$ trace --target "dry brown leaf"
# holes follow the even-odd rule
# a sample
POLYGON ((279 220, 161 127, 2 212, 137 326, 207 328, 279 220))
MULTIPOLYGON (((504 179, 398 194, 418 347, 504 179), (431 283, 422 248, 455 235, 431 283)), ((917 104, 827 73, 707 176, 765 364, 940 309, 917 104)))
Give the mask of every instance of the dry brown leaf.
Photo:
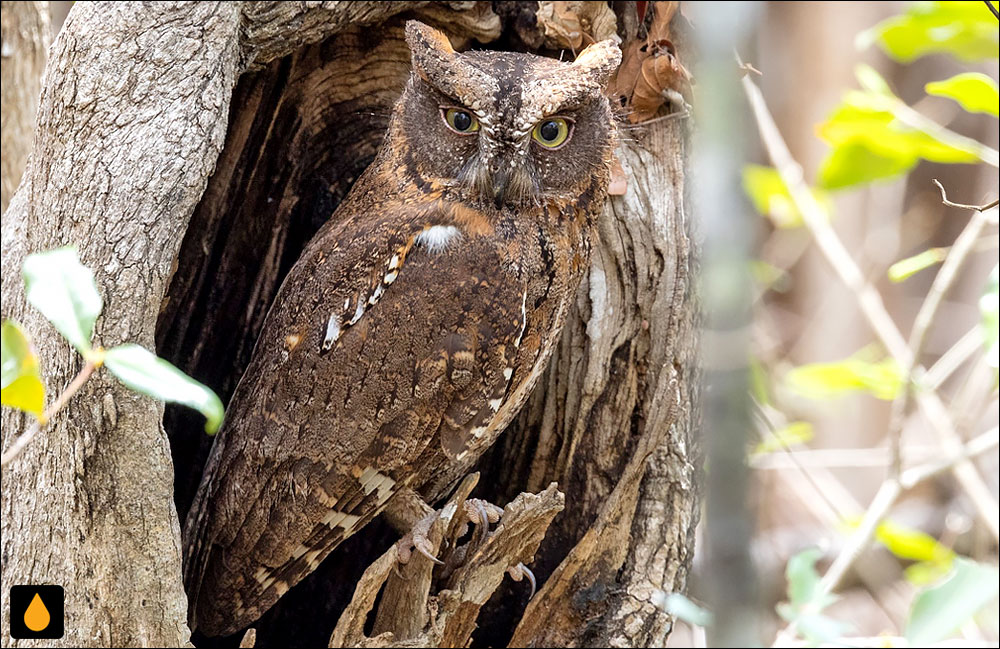
POLYGON ((617 72, 610 82, 608 88, 608 95, 613 99, 615 107, 622 107, 628 105, 632 97, 643 60, 646 56, 645 52, 640 50, 643 43, 637 40, 628 43, 623 49, 622 62, 617 72))
POLYGON ((671 41, 660 41, 646 49, 652 55, 643 60, 632 97, 632 111, 629 116, 630 121, 636 123, 652 118, 668 98, 666 92, 671 90, 680 94, 687 102, 690 98, 690 75, 677 59, 671 41))
POLYGON ((617 20, 614 13, 606 2, 598 1, 578 1, 541 1, 536 15, 538 26, 544 34, 546 47, 556 49, 567 48, 576 53, 585 46, 614 36, 617 29, 617 20))
POLYGON ((645 41, 633 40, 623 47, 623 61, 615 77, 609 85, 609 95, 616 101, 616 105, 626 105, 629 109, 628 121, 635 123, 652 119, 663 104, 679 95, 686 103, 691 101, 691 76, 679 60, 670 36, 670 22, 679 9, 680 2, 650 2, 649 10, 651 14, 649 31, 645 41))
POLYGON ((647 43, 653 43, 664 40, 671 40, 671 37, 669 25, 680 4, 678 1, 651 2, 650 10, 653 12, 647 39, 647 43))

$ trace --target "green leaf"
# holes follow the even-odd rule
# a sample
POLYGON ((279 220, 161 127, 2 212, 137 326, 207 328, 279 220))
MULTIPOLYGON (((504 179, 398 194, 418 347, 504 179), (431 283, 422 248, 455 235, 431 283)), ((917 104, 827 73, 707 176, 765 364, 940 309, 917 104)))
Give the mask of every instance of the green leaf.
POLYGON ((1000 88, 995 80, 982 73, 962 73, 943 81, 927 83, 925 87, 926 92, 931 95, 945 97, 955 100, 968 112, 989 114, 995 117, 1000 117, 1000 88))
POLYGON ((952 567, 952 562, 921 561, 911 564, 904 569, 904 577, 911 584, 917 587, 921 587, 939 581, 951 571, 952 567))
MULTIPOLYGON (((803 224, 802 215, 796 207, 789 191, 777 170, 771 167, 749 164, 743 168, 743 187, 758 213, 767 217, 779 228, 789 228, 798 227, 803 224)), ((824 209, 824 214, 829 218, 831 203, 829 197, 822 191, 812 190, 817 203, 824 209)))
POLYGON ((682 594, 678 593, 671 593, 666 596, 663 608, 669 613, 693 626, 706 627, 711 625, 713 621, 712 613, 696 604, 682 594))
POLYGON ((979 306, 982 316, 981 325, 988 363, 995 369, 1000 365, 1000 349, 998 349, 998 338, 1000 338, 1000 302, 1000 266, 995 266, 990 276, 989 282, 979 302, 979 306))
POLYGON ((780 293, 786 293, 791 287, 791 280, 787 271, 762 260, 750 260, 749 265, 749 270, 753 279, 759 285, 761 289, 773 291, 780 293))
POLYGON ((938 247, 940 248, 931 248, 911 257, 906 258, 895 263, 888 269, 888 276, 891 281, 897 283, 902 282, 918 272, 943 261, 948 253, 948 248, 938 247))
MULTIPOLYGON (((849 91, 827 120, 817 127, 817 134, 833 149, 822 164, 819 172, 820 186, 826 189, 839 189, 866 182, 898 176, 912 169, 921 158, 934 162, 947 163, 975 163, 978 159, 978 151, 939 140, 925 132, 908 126, 897 120, 893 112, 903 105, 900 99, 891 94, 887 85, 878 91, 849 91)), ((871 75, 878 75, 872 70, 863 67, 858 73, 864 84, 874 87, 879 84, 859 72, 868 69, 871 75)))
POLYGON ((774 432, 755 446, 751 455, 761 455, 774 452, 795 444, 810 442, 814 436, 814 429, 811 423, 803 421, 795 421, 774 432))
POLYGON ((760 403, 764 405, 771 405, 769 381, 766 370, 757 358, 751 356, 748 363, 749 367, 749 382, 751 394, 760 403))
POLYGON ((919 160, 916 156, 902 154, 889 157, 882 156, 874 153, 861 142, 849 142, 838 146, 823 160, 818 174, 820 187, 830 190, 837 190, 877 180, 893 178, 904 174, 914 167, 919 160))
POLYGON ((849 626, 821 614, 824 609, 837 600, 836 596, 829 594, 823 595, 819 587, 820 577, 814 566, 822 554, 817 548, 802 551, 789 559, 786 569, 789 602, 784 602, 777 605, 776 609, 779 615, 813 643, 824 643, 844 634, 849 626))
POLYGON ((878 362, 869 362, 855 356, 844 360, 827 363, 816 363, 800 366, 789 371, 785 378, 789 388, 807 398, 822 400, 836 397, 848 392, 865 391, 882 400, 893 400, 898 394, 903 382, 900 369, 894 360, 888 359, 878 362))
POLYGON ((177 403, 199 410, 206 418, 206 432, 212 434, 217 431, 223 419, 224 410, 221 400, 211 389, 189 377, 167 361, 159 358, 139 345, 125 344, 105 351, 104 365, 128 387, 138 392, 164 401, 177 403))
POLYGON ((71 344, 84 355, 90 353, 94 324, 103 307, 102 299, 98 292, 92 271, 81 264, 75 247, 65 247, 46 252, 29 255, 25 260, 22 267, 27 300, 40 311, 71 344))
POLYGON ((822 552, 816 548, 811 548, 800 552, 790 558, 786 567, 786 576, 788 583, 788 595, 790 602, 793 606, 802 606, 813 603, 819 593, 819 587, 820 577, 815 568, 815 564, 822 556, 822 552))
POLYGON ((896 556, 908 560, 951 564, 956 555, 952 550, 939 542, 933 537, 921 531, 897 524, 890 521, 884 521, 876 528, 876 539, 884 545, 896 556))
POLYGON ((2 369, 2 389, 0 389, 0 402, 4 405, 22 410, 41 418, 44 410, 45 391, 39 373, 38 359, 32 348, 30 340, 18 323, 7 320, 0 325, 0 365, 2 369))
POLYGON ((1000 572, 992 566, 957 557, 954 562, 954 571, 942 582, 918 594, 911 609, 905 632, 905 636, 912 646, 923 646, 943 640, 951 636, 1000 594, 1000 572))
POLYGON ((875 41, 888 54, 899 61, 908 62, 927 54, 936 53, 948 53, 964 61, 994 59, 998 58, 998 40, 997 20, 983 2, 945 2, 916 2, 910 5, 905 14, 887 19, 858 36, 856 43, 859 47, 866 47, 875 41))

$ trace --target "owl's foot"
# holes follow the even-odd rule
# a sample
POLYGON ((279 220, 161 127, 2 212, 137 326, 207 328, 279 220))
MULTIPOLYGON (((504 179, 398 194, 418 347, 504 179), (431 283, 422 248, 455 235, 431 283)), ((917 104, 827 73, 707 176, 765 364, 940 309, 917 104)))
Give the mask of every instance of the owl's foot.
POLYGON ((529 596, 529 600, 535 595, 537 586, 535 577, 532 571, 521 562, 516 565, 508 568, 507 573, 515 582, 519 582, 526 576, 531 586, 531 590, 529 596))
POLYGON ((503 513, 503 509, 487 501, 476 498, 464 500, 463 509, 468 522, 461 530, 459 536, 463 536, 467 531, 467 524, 470 523, 477 526, 478 538, 478 543, 481 544, 486 541, 489 533, 489 526, 499 521, 503 513))
POLYGON ((433 523, 437 520, 440 512, 432 511, 419 520, 397 543, 397 559, 399 564, 407 564, 412 557, 413 549, 436 564, 443 566, 443 562, 436 558, 433 553, 433 545, 427 536, 433 523))
MULTIPOLYGON (((397 552, 398 562, 402 564, 408 563, 414 550, 425 556, 437 565, 444 565, 433 553, 433 545, 428 536, 431 527, 441 513, 437 511, 432 511, 420 519, 397 544, 397 552)), ((462 536, 467 532, 469 523, 477 525, 478 543, 484 542, 489 535, 489 525, 499 521, 503 510, 495 505, 478 498, 464 500, 462 507, 463 512, 467 520, 458 536, 462 536)))

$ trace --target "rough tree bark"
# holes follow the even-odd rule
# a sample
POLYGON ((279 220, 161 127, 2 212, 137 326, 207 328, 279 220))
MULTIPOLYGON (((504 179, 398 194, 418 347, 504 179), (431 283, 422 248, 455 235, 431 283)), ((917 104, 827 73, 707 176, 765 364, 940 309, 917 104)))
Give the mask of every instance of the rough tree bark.
POLYGON ((41 80, 51 36, 48 2, 26 2, 16 1, 4 3, 0 21, 0 32, 2 36, 2 53, 0 59, 0 147, 0 213, 6 209, 22 175, 31 146, 41 80))
MULTIPOLYGON (((410 70, 401 25, 414 15, 447 31, 456 45, 540 51, 535 3, 246 3, 76 3, 52 51, 39 107, 35 147, 20 187, 3 219, 3 317, 19 319, 34 336, 49 394, 57 393, 79 369, 79 358, 25 302, 18 272, 25 254, 73 242, 95 274, 106 304, 95 339, 105 347, 129 340, 153 349, 228 398, 249 358, 256 333, 285 271, 375 153, 389 110, 410 70)), ((629 182, 627 195, 608 200, 591 269, 552 365, 522 414, 480 466, 482 477, 475 495, 509 507, 509 524, 448 579, 450 590, 426 592, 432 611, 413 618, 428 625, 414 642, 463 644, 478 623, 477 644, 653 646, 664 643, 672 622, 661 609, 662 593, 684 590, 697 518, 697 381, 688 215, 684 211, 686 143, 684 119, 667 119, 627 132, 620 154, 629 182), (507 581, 497 589, 504 552, 534 554, 541 590, 526 608, 525 586, 507 581)), ((189 506, 208 444, 196 419, 137 396, 99 374, 2 476, 2 633, 9 637, 7 594, 13 583, 54 583, 66 586, 66 646, 183 645, 189 638, 180 572, 178 514, 189 506)), ((350 604, 334 641, 363 641, 365 601, 351 598, 383 565, 377 561, 393 537, 376 526, 345 545, 258 624, 258 644, 327 641, 342 610, 350 604)), ((628 40, 639 31, 633 3, 614 3, 620 34, 628 40)), ((22 416, 3 412, 3 448, 27 425, 22 416)))

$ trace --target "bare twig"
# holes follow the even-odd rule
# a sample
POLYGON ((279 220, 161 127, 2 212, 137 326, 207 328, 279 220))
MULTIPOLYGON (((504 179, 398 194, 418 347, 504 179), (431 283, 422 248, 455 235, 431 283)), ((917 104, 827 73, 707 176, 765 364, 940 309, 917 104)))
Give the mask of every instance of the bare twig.
MULTIPOLYGON (((794 160, 769 111, 760 90, 749 77, 743 77, 742 82, 757 122, 762 140, 774 165, 823 255, 842 282, 855 293, 860 310, 889 354, 900 367, 913 367, 912 375, 916 393, 915 397, 922 412, 942 441, 945 452, 954 452, 962 446, 962 441, 946 408, 938 394, 923 384, 925 368, 913 362, 911 350, 886 309, 880 295, 871 284, 866 281, 861 271, 825 217, 823 211, 805 182, 801 166, 794 160)), ((1000 540, 1000 516, 996 500, 974 466, 968 462, 960 462, 953 467, 956 478, 962 486, 995 539, 1000 540)))
POLYGON ((910 127, 921 131, 950 146, 972 152, 983 162, 995 168, 1000 167, 1000 152, 976 140, 956 133, 932 120, 900 100, 893 103, 892 113, 894 117, 902 123, 910 127))
POLYGON ((942 184, 936 179, 931 179, 939 189, 941 194, 941 202, 945 205, 958 208, 979 212, 981 213, 987 210, 991 209, 1000 205, 1000 199, 995 200, 987 204, 979 206, 952 202, 947 197, 946 191, 942 184))
POLYGON ((0 458, 0 466, 5 466, 20 455, 36 435, 65 405, 68 401, 87 381, 98 364, 93 361, 88 361, 83 368, 62 393, 57 398, 53 403, 34 423, 29 429, 13 442, 0 458))
POLYGON ((976 353, 983 349, 981 325, 977 324, 971 328, 937 360, 925 374, 924 385, 930 389, 936 390, 963 364, 976 353))
MULTIPOLYGON (((792 157, 767 107, 760 90, 748 76, 742 82, 768 154, 823 255, 844 284, 856 293, 860 309, 882 343, 900 367, 910 367, 916 388, 916 398, 921 410, 942 441, 948 460, 925 474, 916 473, 912 469, 885 480, 876 494, 861 523, 821 580, 819 591, 827 594, 836 587, 873 536, 878 525, 904 490, 912 487, 917 476, 922 481, 944 470, 952 470, 995 539, 1000 539, 1000 519, 996 501, 971 462, 968 446, 962 446, 961 438, 945 406, 936 392, 923 386, 924 368, 917 364, 914 354, 885 308, 880 295, 867 281, 831 226, 824 217, 823 211, 805 182, 802 168, 792 157)), ((787 644, 794 629, 787 626, 777 637, 776 644, 787 644)))
POLYGON ((915 318, 908 344, 910 352, 908 364, 903 368, 904 388, 893 402, 889 430, 889 439, 892 452, 892 473, 897 476, 901 470, 901 436, 904 422, 911 410, 913 390, 917 389, 913 382, 915 368, 923 352, 929 331, 944 298, 957 276, 959 271, 971 252, 987 221, 983 212, 991 206, 977 207, 949 202, 942 184, 935 179, 934 183, 939 187, 945 205, 971 210, 974 214, 949 251, 927 294, 915 318))
POLYGON ((993 6, 992 2, 989 0, 983 0, 996 19, 1000 20, 1000 12, 998 12, 997 8, 993 6))
MULTIPOLYGON (((933 462, 906 470, 897 478, 890 478, 883 482, 854 533, 821 579, 817 591, 825 595, 835 589, 874 535, 877 528, 902 493, 933 477, 952 469, 956 466, 997 447, 1000 442, 1000 429, 994 428, 966 443, 959 452, 939 461, 933 462)), ((774 646, 791 646, 793 630, 790 625, 778 633, 774 646)))

